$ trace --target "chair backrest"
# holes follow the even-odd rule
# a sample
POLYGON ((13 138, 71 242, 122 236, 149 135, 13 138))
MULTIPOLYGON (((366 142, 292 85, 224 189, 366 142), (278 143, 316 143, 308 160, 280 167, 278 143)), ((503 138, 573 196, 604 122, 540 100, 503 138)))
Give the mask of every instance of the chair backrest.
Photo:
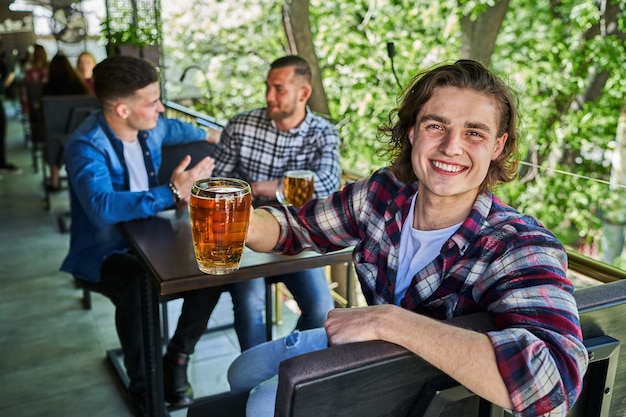
POLYGON ((214 151, 215 145, 209 143, 205 141, 200 141, 179 145, 174 145, 164 146, 162 150, 162 161, 158 174, 159 184, 167 184, 171 178, 171 175, 173 171, 186 155, 190 155, 192 160, 188 168, 192 168, 199 161, 206 156, 212 156, 214 151))
POLYGON ((28 82, 25 86, 26 92, 30 129, 32 137, 34 143, 45 143, 45 134, 43 120, 43 116, 41 99, 43 86, 43 82, 28 82))
POLYGON ((626 280, 622 280, 576 291, 575 295, 578 304, 581 324, 584 340, 590 356, 590 364, 583 383, 583 391, 579 399, 568 415, 570 417, 598 416, 603 417, 622 417, 626 415, 626 328, 624 321, 626 314, 626 280), (621 346, 622 341, 625 346, 621 346))
MULTIPOLYGON (((438 416, 489 416, 502 415, 503 411, 484 402, 441 372, 401 347, 381 341, 375 341, 338 346, 289 359, 281 363, 275 416, 279 417, 332 416, 350 417, 387 416, 433 417, 438 416)), ((620 341, 626 341, 626 326, 622 323, 626 313, 626 280, 578 290, 575 294, 578 304, 585 343, 591 358, 589 370, 586 374, 581 397, 568 415, 574 417, 584 416, 621 417, 626 415, 626 349, 620 349, 620 341)), ((463 318, 457 324, 483 332, 493 327, 487 315, 474 315, 463 318)))
MULTIPOLYGON (((489 405, 458 384, 445 374, 400 346, 381 341, 372 341, 335 346, 289 359, 280 363, 279 382, 275 415, 279 417, 328 416, 349 416, 369 417, 392 416, 478 416, 479 409, 489 405), (455 398, 453 410, 449 405, 447 397, 455 398)), ((452 321, 457 325, 482 331, 494 329, 488 314, 477 314, 457 318, 452 321)), ((501 410, 493 409, 487 415, 494 417, 501 410)))
POLYGON ((45 140, 52 146, 63 144, 69 136, 79 125, 90 114, 100 108, 100 103, 96 97, 89 95, 65 95, 61 96, 41 96, 41 102, 45 133, 45 140))

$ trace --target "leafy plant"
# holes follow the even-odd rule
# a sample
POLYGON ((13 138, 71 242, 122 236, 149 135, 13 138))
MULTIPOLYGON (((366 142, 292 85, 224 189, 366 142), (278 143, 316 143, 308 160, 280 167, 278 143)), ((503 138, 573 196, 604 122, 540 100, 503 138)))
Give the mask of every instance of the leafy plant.
POLYGON ((152 45, 159 45, 161 38, 159 28, 160 10, 150 2, 135 4, 134 6, 138 10, 134 10, 133 5, 124 0, 109 0, 107 3, 107 18, 103 19, 101 26, 101 35, 103 40, 113 45, 132 45, 138 48, 143 48, 152 45))
MULTIPOLYGON (((537 217, 567 242, 595 240, 601 231, 600 213, 612 194, 605 182, 610 174, 610 151, 626 89, 626 51, 623 32, 624 18, 621 13, 613 32, 599 30, 605 18, 594 0, 572 2, 520 0, 510 3, 491 58, 491 67, 518 93, 520 118, 521 180, 498 188, 498 194, 510 204, 537 217), (592 88, 599 75, 606 75, 604 87, 594 92, 592 88)), ((394 64, 401 85, 405 85, 420 71, 440 62, 459 60, 462 41, 460 28, 462 16, 474 18, 493 4, 493 0, 445 0, 437 2, 422 0, 334 1, 310 0, 310 24, 331 114, 343 139, 341 155, 344 168, 364 175, 388 162, 377 156, 381 145, 376 129, 388 120, 389 111, 398 105, 399 91, 387 52, 386 43, 394 41, 396 54, 394 64)), ((244 0, 240 1, 196 0, 184 10, 164 11, 166 56, 183 66, 202 62, 213 87, 215 116, 224 121, 242 110, 264 106, 264 80, 269 62, 285 53, 286 40, 281 21, 281 0, 244 0)), ((204 92, 201 79, 197 87, 204 92)), ((607 2, 611 8, 618 3, 607 2)))

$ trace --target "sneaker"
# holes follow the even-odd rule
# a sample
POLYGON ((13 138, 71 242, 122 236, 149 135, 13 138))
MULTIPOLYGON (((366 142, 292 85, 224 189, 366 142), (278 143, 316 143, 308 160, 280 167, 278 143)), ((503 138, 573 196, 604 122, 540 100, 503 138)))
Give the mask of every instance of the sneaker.
POLYGON ((21 173, 21 169, 16 166, 15 165, 10 163, 6 163, 5 165, 1 165, 0 168, 0 173, 4 173, 8 174, 15 173, 21 173))

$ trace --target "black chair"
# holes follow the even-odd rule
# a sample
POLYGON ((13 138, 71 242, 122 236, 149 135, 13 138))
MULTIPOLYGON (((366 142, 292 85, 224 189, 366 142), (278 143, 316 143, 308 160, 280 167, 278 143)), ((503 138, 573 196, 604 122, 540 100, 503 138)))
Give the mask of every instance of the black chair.
MULTIPOLYGON (((41 107, 41 98, 43 86, 43 82, 27 82, 24 87, 26 91, 28 114, 28 134, 33 170, 35 173, 39 173, 39 162, 45 160, 44 155, 45 135, 43 123, 43 115, 41 107)), ((45 163, 43 163, 42 169, 45 181, 46 178, 45 163)))
POLYGON ((203 158, 207 156, 212 156, 216 145, 203 141, 177 145, 172 145, 164 146, 162 150, 162 160, 158 175, 159 184, 166 184, 170 181, 172 172, 178 165, 186 155, 190 155, 192 159, 189 168, 193 167, 198 162, 203 158))
MULTIPOLYGON (((45 156, 42 171, 46 173, 43 177, 43 187, 45 194, 46 207, 50 209, 50 193, 48 187, 49 178, 47 164, 53 163, 61 165, 64 145, 68 138, 85 118, 101 107, 96 97, 88 95, 65 95, 63 96, 42 96, 40 100, 41 104, 41 112, 43 119, 43 133, 45 144, 45 156)), ((64 212, 57 217, 60 233, 65 233, 69 230, 67 224, 70 218, 70 212, 64 212)), ((67 181, 66 177, 60 175, 60 182, 67 181)))
MULTIPOLYGON (((288 360, 281 364, 277 402, 277 416, 294 416, 333 415, 366 417, 387 415, 402 416, 492 416, 495 410, 441 372, 400 347, 383 342, 368 342, 364 344, 339 346, 288 360), (372 387, 383 387, 373 395, 372 387), (321 370, 319 363, 330 363, 321 370)), ((585 377, 584 392, 568 416, 623 416, 626 411, 626 351, 619 349, 620 342, 626 339, 626 328, 620 319, 626 315, 626 280, 583 289, 576 292, 584 339, 592 362, 585 377)), ((483 331, 492 327, 488 317, 471 316, 458 323, 463 326, 483 331)))
MULTIPOLYGON (((196 164, 205 157, 213 155, 215 145, 209 143, 205 141, 201 141, 184 144, 164 146, 162 150, 162 160, 158 175, 159 184, 166 184, 170 181, 172 173, 186 155, 190 155, 192 159, 188 168, 192 168, 196 164)), ((176 294, 165 297, 161 297, 161 314, 162 334, 163 342, 166 343, 169 336, 169 322, 167 312, 167 302, 180 297, 176 294)), ((222 327, 217 328, 212 328, 213 331, 221 329, 222 327)))
MULTIPOLYGON (((275 415, 279 417, 308 417, 327 416, 358 417, 405 416, 410 417, 461 416, 501 416, 508 412, 481 399, 446 375, 403 348, 387 342, 373 341, 332 347, 324 350, 292 358, 281 363, 275 415)), ((626 340, 626 326, 622 325, 626 313, 626 280, 578 290, 575 294, 579 309, 584 340, 590 359, 590 365, 584 378, 582 395, 567 416, 574 417, 593 416, 618 417, 626 416, 626 349, 620 349, 621 341, 626 340)), ((199 400, 188 409, 188 417, 211 416, 243 416, 241 402, 246 400, 246 394, 233 395, 223 394, 199 400)), ((454 324, 486 332, 494 327, 487 314, 478 314, 453 319, 454 324)))

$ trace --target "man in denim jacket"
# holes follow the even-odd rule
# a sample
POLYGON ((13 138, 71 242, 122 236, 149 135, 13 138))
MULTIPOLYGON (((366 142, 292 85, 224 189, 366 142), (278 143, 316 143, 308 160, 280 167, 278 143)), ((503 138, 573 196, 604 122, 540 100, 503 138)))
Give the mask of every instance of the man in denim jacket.
MULTIPOLYGON (((145 414, 145 378, 140 311, 140 279, 144 272, 116 227, 116 223, 153 216, 161 210, 187 204, 194 180, 212 175, 214 160, 207 156, 189 170, 190 156, 186 156, 175 169, 168 184, 158 184, 158 171, 161 161, 161 146, 199 141, 213 141, 207 132, 190 124, 161 117, 165 107, 161 104, 157 70, 148 61, 127 56, 114 56, 98 64, 94 70, 95 92, 103 109, 89 116, 73 134, 66 145, 65 154, 70 187, 72 220, 70 250, 60 269, 79 279, 85 288, 101 293, 111 299, 116 308, 115 319, 130 385, 130 397, 138 415, 145 414)), ((192 401, 193 393, 186 376, 188 358, 206 327, 209 316, 220 296, 220 288, 185 293, 183 307, 176 331, 168 346, 164 360, 165 398, 168 403, 187 406, 192 401)))

